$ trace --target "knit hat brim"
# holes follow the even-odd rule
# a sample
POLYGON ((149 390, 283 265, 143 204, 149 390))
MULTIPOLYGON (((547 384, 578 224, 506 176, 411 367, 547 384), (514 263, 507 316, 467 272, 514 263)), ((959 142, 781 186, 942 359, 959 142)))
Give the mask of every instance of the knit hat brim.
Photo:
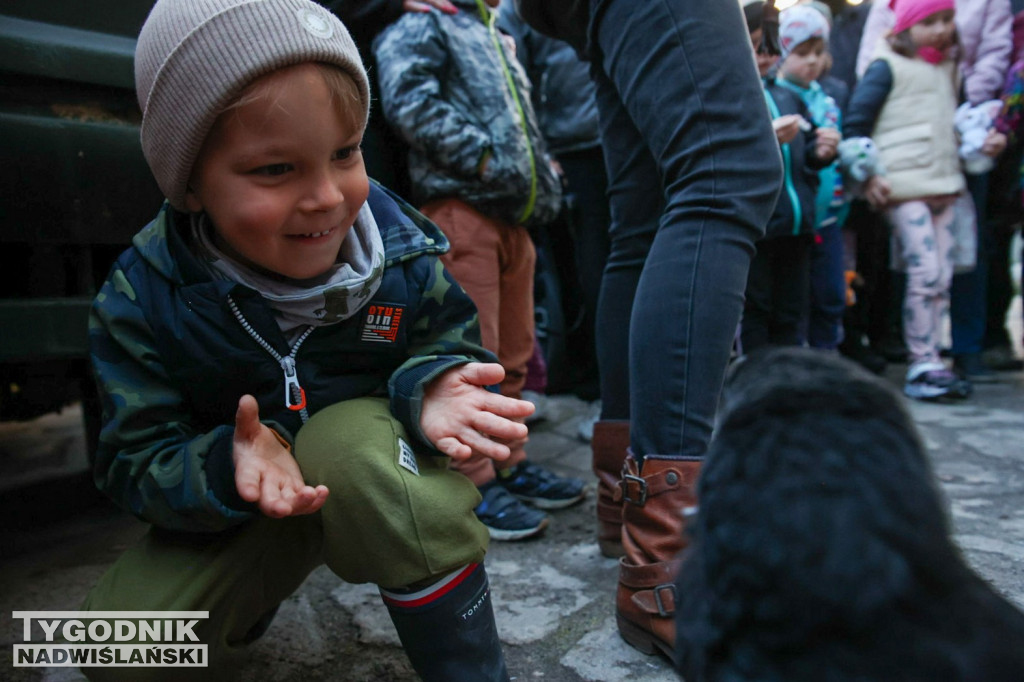
POLYGON ((827 45, 829 34, 829 25, 825 16, 818 10, 808 5, 797 5, 789 8, 780 13, 779 41, 782 59, 786 58, 800 44, 815 38, 821 38, 827 45))
POLYGON ((956 9, 954 0, 890 0, 890 8, 894 11, 895 21, 892 30, 892 34, 898 34, 933 14, 943 11, 956 9))

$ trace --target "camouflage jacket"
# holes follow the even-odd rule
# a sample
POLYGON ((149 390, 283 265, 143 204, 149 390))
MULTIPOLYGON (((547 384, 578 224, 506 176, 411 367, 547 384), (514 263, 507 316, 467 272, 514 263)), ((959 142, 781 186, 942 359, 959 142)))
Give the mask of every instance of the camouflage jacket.
POLYGON ((454 0, 460 11, 452 16, 433 9, 425 13, 408 12, 386 29, 373 41, 381 101, 387 121, 411 144, 409 169, 415 200, 423 203, 438 198, 458 197, 490 217, 516 224, 542 224, 550 221, 559 213, 561 194, 560 181, 552 169, 531 103, 530 88, 525 72, 504 43, 503 35, 494 27, 495 15, 481 0, 454 0), (481 162, 490 155, 484 176, 480 174, 481 162))
POLYGON ((164 528, 189 531, 219 531, 248 519, 255 510, 238 496, 234 483, 232 443, 238 398, 247 393, 257 397, 261 420, 291 444, 306 415, 338 401, 372 395, 390 396, 392 411, 411 434, 426 442, 419 427, 420 404, 425 385, 447 369, 474 360, 493 362, 495 358, 480 346, 475 306, 441 266, 438 257, 448 246, 439 229, 388 192, 374 185, 368 200, 385 244, 385 272, 378 292, 359 313, 340 323, 315 328, 294 354, 295 375, 305 394, 305 415, 286 406, 283 364, 253 339, 230 309, 229 296, 254 330, 283 358, 291 352, 271 309, 257 292, 236 282, 211 279, 184 243, 189 218, 165 205, 155 220, 135 236, 132 247, 122 253, 93 303, 90 320, 90 347, 103 407, 103 423, 94 474, 97 486, 127 511, 164 528))

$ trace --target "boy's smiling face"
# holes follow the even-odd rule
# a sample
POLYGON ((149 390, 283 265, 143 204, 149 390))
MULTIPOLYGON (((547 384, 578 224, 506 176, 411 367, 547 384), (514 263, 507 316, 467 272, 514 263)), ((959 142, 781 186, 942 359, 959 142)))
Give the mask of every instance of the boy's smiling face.
POLYGON ((220 116, 208 136, 194 168, 186 200, 190 211, 205 211, 212 222, 218 245, 246 264, 293 279, 308 279, 323 274, 334 265, 340 248, 369 193, 369 184, 359 146, 363 132, 339 113, 339 103, 318 66, 310 63, 282 68, 253 82, 239 104, 220 116))

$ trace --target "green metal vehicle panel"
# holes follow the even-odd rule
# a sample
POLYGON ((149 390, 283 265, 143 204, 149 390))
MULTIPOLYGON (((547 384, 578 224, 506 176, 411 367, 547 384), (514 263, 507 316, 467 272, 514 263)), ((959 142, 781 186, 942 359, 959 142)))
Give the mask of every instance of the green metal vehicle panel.
POLYGON ((140 114, 134 91, 133 66, 135 39, 153 1, 100 0, 87 2, 0 0, 0 418, 28 418, 78 398, 88 383, 86 324, 88 305, 114 258, 156 211, 163 199, 145 164, 139 141, 140 114))

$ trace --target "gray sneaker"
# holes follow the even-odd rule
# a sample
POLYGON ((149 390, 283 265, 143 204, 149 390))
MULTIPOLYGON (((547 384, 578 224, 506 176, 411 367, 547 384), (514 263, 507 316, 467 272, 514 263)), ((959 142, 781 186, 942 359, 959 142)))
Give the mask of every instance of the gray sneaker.
POLYGON ((601 411, 601 400, 596 400, 589 404, 586 414, 581 419, 578 424, 577 431, 577 437, 582 441, 588 443, 592 441, 594 428, 594 424, 600 419, 601 411))
POLYGON ((523 421, 525 424, 530 425, 547 418, 548 406, 548 398, 545 394, 529 390, 523 390, 521 393, 521 399, 529 402, 534 405, 535 411, 523 421))
POLYGON ((940 363, 920 363, 911 367, 908 371, 904 387, 904 393, 909 397, 920 400, 931 401, 945 398, 962 399, 969 397, 973 389, 971 382, 963 378, 940 363))

